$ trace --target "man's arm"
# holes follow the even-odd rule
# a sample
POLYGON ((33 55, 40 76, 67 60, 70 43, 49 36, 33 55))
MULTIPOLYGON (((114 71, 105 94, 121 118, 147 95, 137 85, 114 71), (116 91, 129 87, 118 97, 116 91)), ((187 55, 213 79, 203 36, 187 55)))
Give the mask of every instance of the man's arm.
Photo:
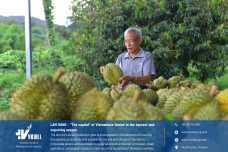
POLYGON ((127 75, 119 79, 119 80, 123 81, 121 80, 125 80, 120 84, 119 82, 119 86, 122 88, 126 86, 130 81, 134 81, 137 83, 143 83, 141 84, 146 83, 150 83, 151 77, 153 75, 149 74, 146 74, 142 76, 137 76, 137 80, 135 81, 136 77, 134 76, 127 76, 127 75))

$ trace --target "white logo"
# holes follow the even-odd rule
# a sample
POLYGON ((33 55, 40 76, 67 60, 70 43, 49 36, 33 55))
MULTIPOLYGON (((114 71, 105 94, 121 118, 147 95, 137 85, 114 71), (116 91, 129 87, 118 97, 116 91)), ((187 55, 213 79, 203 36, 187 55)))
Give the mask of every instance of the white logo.
POLYGON ((178 134, 178 130, 175 130, 174 133, 177 134, 178 134))
POLYGON ((141 65, 141 62, 140 62, 136 65, 141 65))
POLYGON ((177 138, 175 138, 175 142, 178 142, 180 140, 177 138))
POLYGON ((28 134, 30 130, 32 128, 32 124, 31 123, 29 127, 27 127, 28 129, 27 128, 25 132, 24 133, 24 129, 18 129, 18 133, 17 131, 16 134, 18 137, 18 139, 24 139, 22 140, 26 139, 27 135, 28 135, 28 139, 41 139, 41 134, 28 134))
POLYGON ((178 146, 176 144, 175 149, 178 149, 178 146))

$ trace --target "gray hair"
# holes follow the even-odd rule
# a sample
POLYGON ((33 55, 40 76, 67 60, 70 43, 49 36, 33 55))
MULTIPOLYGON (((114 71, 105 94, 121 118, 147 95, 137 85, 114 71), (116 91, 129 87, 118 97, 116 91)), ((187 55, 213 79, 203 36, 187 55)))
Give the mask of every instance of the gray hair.
POLYGON ((129 28, 125 31, 124 36, 125 38, 126 34, 128 34, 130 32, 134 32, 136 34, 137 38, 142 38, 142 35, 140 30, 136 28, 129 28))

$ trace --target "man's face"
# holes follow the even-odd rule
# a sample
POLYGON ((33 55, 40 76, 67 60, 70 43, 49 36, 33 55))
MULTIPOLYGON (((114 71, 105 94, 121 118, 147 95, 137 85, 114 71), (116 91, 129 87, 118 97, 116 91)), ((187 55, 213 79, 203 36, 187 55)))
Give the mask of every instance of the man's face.
POLYGON ((142 40, 141 38, 138 38, 134 32, 129 32, 129 33, 125 35, 125 45, 129 53, 137 53, 135 52, 139 51, 139 45, 141 44, 142 40))

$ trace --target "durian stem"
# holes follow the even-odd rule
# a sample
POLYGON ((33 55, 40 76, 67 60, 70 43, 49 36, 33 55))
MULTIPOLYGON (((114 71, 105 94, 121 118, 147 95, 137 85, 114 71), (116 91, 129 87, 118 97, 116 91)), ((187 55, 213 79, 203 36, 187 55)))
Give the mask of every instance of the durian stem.
POLYGON ((113 90, 114 90, 117 95, 119 94, 119 93, 113 85, 111 88, 113 90))
POLYGON ((132 102, 133 103, 137 103, 142 93, 142 90, 140 89, 136 89, 135 92, 132 102))
POLYGON ((192 120, 192 116, 190 115, 185 114, 183 117, 183 120, 192 120))
POLYGON ((212 97, 214 97, 216 94, 217 89, 218 91, 218 87, 215 85, 214 84, 211 88, 209 96, 210 95, 212 97))
POLYGON ((54 84, 58 83, 58 81, 62 75, 66 72, 66 69, 64 67, 60 67, 59 69, 58 67, 58 70, 54 77, 53 76, 52 83, 54 84))

